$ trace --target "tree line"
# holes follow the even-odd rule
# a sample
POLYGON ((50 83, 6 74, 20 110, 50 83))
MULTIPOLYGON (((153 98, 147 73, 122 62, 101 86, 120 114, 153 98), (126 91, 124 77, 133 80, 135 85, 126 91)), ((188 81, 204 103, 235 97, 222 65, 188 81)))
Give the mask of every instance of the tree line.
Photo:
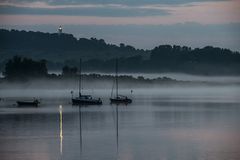
MULTIPOLYGON (((11 59, 7 61, 9 62, 6 63, 4 71, 3 70, 4 79, 10 81, 25 81, 25 82, 32 79, 49 79, 53 80, 70 79, 75 79, 79 78, 79 74, 78 69, 77 67, 64 66, 62 69, 62 73, 58 75, 56 74, 49 74, 47 69, 46 60, 42 60, 36 61, 28 58, 17 56, 15 56, 11 59)), ((145 77, 140 76, 136 78, 132 76, 124 75, 120 75, 119 79, 124 82, 129 82, 133 83, 138 82, 150 84, 153 83, 170 83, 181 82, 176 80, 165 77, 152 79, 153 80, 147 79, 143 78, 145 77)), ((84 79, 88 82, 97 81, 112 81, 116 78, 115 77, 114 75, 103 75, 92 73, 94 74, 83 74, 82 77, 84 79)))
MULTIPOLYGON (((200 48, 193 49, 186 47, 166 45, 162 45, 153 49, 150 54, 149 58, 145 58, 140 55, 129 57, 123 57, 119 58, 119 68, 120 72, 131 72, 154 73, 172 72, 179 73, 199 74, 204 75, 240 75, 240 54, 237 52, 233 52, 228 49, 223 49, 209 46, 199 49, 200 48)), ((83 70, 91 72, 93 71, 98 72, 114 72, 115 68, 114 69, 115 59, 102 60, 100 59, 91 59, 83 62, 83 70)), ((74 66, 78 66, 78 60, 74 60, 70 61, 65 61, 62 65, 74 66)))
POLYGON ((30 58, 45 59, 52 61, 59 61, 61 62, 68 59, 78 59, 81 55, 81 58, 88 59, 98 58, 99 59, 108 59, 113 58, 117 56, 121 57, 125 57, 136 56, 134 55, 145 53, 145 50, 136 49, 130 45, 126 45, 122 43, 118 46, 113 44, 108 44, 102 39, 91 38, 89 39, 85 38, 81 38, 77 39, 71 34, 61 33, 63 34, 53 33, 44 33, 40 32, 11 30, 0 29, 0 48, 2 59, 8 59, 12 57, 17 54, 18 55, 25 56, 30 58))
POLYGON ((5 65, 5 70, 4 68, 3 75, 4 75, 6 79, 13 80, 17 79, 21 80, 25 80, 29 78, 33 78, 46 77, 48 74, 48 70, 46 64, 46 60, 35 61, 29 58, 25 58, 18 56, 14 56, 12 59, 8 60, 8 61, 5 65))
POLYGON ((24 58, 22 60, 26 63, 31 63, 30 58, 37 60, 42 59, 47 59, 44 63, 49 70, 61 70, 63 67, 65 75, 69 76, 75 74, 79 61, 79 57, 83 59, 83 71, 88 72, 114 72, 115 60, 117 57, 119 60, 119 68, 120 72, 140 72, 151 73, 174 72, 178 72, 194 74, 211 75, 240 75, 240 53, 221 48, 209 46, 202 48, 197 48, 193 49, 187 46, 167 45, 160 45, 151 50, 146 50, 136 49, 131 46, 123 44, 117 45, 108 44, 102 39, 99 40, 94 38, 88 39, 82 38, 78 39, 70 34, 65 34, 34 32, 28 31, 6 30, 0 29, 0 47, 1 59, 0 66, 3 71, 7 63, 9 67, 9 60, 16 54, 24 57, 28 57, 29 59, 24 58))

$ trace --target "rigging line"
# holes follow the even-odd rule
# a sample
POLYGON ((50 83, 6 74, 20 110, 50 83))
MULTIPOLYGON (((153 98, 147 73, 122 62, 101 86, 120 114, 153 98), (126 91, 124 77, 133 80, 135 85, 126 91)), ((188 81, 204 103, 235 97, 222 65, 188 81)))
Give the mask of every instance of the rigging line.
POLYGON ((81 85, 82 81, 81 78, 82 78, 81 74, 82 66, 82 60, 80 57, 79 64, 79 98, 81 95, 81 91, 82 83, 81 85))
POLYGON ((118 97, 118 57, 116 60, 116 97, 118 97))

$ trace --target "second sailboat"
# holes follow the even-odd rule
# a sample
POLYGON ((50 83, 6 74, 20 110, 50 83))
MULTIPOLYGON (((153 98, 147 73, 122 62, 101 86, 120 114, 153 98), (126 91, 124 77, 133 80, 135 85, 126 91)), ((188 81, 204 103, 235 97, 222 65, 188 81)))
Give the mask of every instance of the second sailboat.
POLYGON ((115 65, 116 69, 115 67, 116 71, 115 79, 116 85, 116 96, 114 97, 111 96, 110 101, 112 103, 118 103, 116 104, 122 103, 129 104, 127 103, 132 103, 132 100, 126 96, 120 95, 119 96, 118 89, 118 59, 116 59, 116 67, 115 65))

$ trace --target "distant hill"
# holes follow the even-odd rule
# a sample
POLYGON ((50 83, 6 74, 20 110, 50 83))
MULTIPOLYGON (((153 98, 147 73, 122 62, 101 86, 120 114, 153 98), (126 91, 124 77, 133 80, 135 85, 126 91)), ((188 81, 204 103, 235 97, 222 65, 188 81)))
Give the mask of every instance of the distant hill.
POLYGON ((147 73, 178 72, 193 74, 210 75, 240 75, 240 53, 225 49, 209 46, 202 48, 197 48, 193 49, 185 46, 181 46, 161 45, 151 50, 134 49, 134 47, 123 44, 118 45, 106 44, 104 40, 100 39, 100 40, 93 38, 89 39, 83 38, 77 39, 71 34, 60 34, 55 33, 53 34, 38 32, 31 32, 12 30, 11 31, 2 29, 0 31, 0 52, 1 56, 0 63, 0 70, 3 70, 4 66, 8 59, 9 59, 16 55, 22 56, 35 59, 47 59, 47 66, 49 70, 61 70, 63 66, 78 66, 78 63, 80 56, 83 60, 83 65, 84 71, 114 72, 115 57, 119 57, 119 65, 120 72, 143 72, 147 73))
POLYGON ((0 46, 1 60, 5 59, 10 58, 15 55, 25 56, 36 59, 45 59, 56 62, 62 62, 66 60, 76 59, 80 57, 85 60, 92 59, 108 59, 118 57, 129 57, 145 53, 145 50, 140 50, 128 45, 120 44, 120 46, 115 45, 111 44, 106 44, 103 39, 98 39, 94 38, 88 39, 84 38, 76 39, 73 35, 64 33, 60 34, 56 33, 47 33, 27 31, 10 30, 0 29, 0 46))
MULTIPOLYGON (((237 52, 233 52, 227 49, 215 48, 210 46, 199 49, 200 48, 193 49, 186 47, 175 46, 165 45, 161 45, 151 50, 150 57, 147 59, 145 59, 140 56, 136 56, 125 58, 119 58, 119 67, 121 72, 128 72, 159 73, 183 73, 205 75, 240 75, 240 54, 237 52)), ((114 67, 115 59, 103 61, 101 60, 89 60, 84 62, 84 70, 97 71, 114 72, 114 67)), ((77 66, 77 62, 75 62, 75 66, 77 66)), ((70 64, 74 64, 73 62, 70 64)))

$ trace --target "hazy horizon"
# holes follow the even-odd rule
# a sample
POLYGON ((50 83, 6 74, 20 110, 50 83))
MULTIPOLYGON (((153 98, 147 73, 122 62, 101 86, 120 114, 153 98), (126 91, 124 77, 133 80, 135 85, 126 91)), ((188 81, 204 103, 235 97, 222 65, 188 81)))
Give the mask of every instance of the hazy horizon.
POLYGON ((92 159, 107 160, 153 160, 157 159, 166 160, 240 160, 240 154, 240 56, 240 0, 61 0, 0 0, 0 126, 0 160, 74 160, 79 159, 88 160, 92 159))
POLYGON ((0 2, 0 27, 7 29, 14 29, 40 31, 54 33, 60 25, 63 27, 63 32, 72 34, 78 38, 83 37, 87 38, 94 37, 99 39, 103 39, 108 43, 118 44, 123 43, 128 44, 140 49, 151 49, 161 44, 182 45, 197 48, 211 45, 216 47, 227 48, 236 51, 240 51, 239 40, 240 42, 240 2, 237 0, 206 0, 202 1, 196 0, 180 0, 176 1, 156 0, 126 0, 122 1, 116 0, 110 0, 102 1, 94 0, 86 1, 80 0, 66 1, 62 0, 58 1, 54 0, 40 0, 36 2, 29 0, 4 0, 0 2))

